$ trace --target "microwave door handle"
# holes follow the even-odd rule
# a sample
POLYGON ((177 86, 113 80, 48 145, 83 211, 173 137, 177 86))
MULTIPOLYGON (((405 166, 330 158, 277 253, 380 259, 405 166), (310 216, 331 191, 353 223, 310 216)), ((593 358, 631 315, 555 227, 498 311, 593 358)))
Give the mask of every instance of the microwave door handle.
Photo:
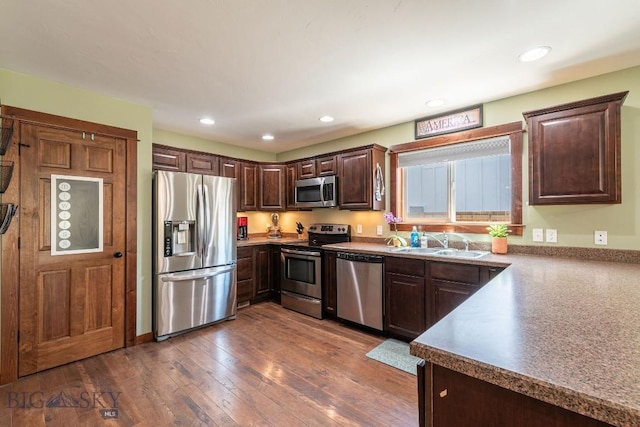
POLYGON ((325 205, 324 190, 325 192, 325 182, 324 178, 322 178, 320 184, 320 201, 323 206, 325 205))

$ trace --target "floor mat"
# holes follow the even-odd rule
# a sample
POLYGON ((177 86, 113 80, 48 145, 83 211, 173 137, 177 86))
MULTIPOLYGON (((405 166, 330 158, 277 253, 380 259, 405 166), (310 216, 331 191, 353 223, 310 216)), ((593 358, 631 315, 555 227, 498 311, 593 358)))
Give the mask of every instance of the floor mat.
POLYGON ((409 354, 409 344, 404 342, 393 339, 387 339, 365 355, 370 358, 386 364, 409 373, 415 375, 417 370, 416 365, 421 359, 409 354))

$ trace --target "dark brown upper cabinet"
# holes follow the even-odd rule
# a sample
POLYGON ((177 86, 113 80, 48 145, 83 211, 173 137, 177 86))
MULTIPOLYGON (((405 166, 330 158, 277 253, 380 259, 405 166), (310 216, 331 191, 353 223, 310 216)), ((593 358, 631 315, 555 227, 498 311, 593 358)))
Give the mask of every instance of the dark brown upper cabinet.
POLYGON ((529 138, 529 204, 534 205, 621 203, 621 106, 629 91, 627 91, 523 113, 528 125, 529 138))
POLYGON ((186 171, 190 173, 200 173, 202 174, 218 176, 219 165, 219 161, 218 157, 208 154, 200 154, 188 152, 186 155, 186 159, 187 163, 186 171))
POLYGON ((337 156, 338 166, 339 208, 353 210, 379 210, 384 209, 385 201, 383 190, 384 186, 385 156, 386 148, 378 145, 373 145, 362 149, 341 153, 337 156))
POLYGON ((335 155, 326 156, 306 159, 297 162, 297 179, 303 179, 327 176, 336 175, 337 173, 337 156, 335 155))
POLYGON ((186 172, 186 153, 180 150, 154 144, 152 154, 152 170, 161 170, 177 172, 186 172))
POLYGON ((253 211, 258 210, 259 184, 258 164, 250 162, 240 162, 241 171, 241 175, 239 188, 240 202, 238 209, 240 211, 253 211))
POLYGON ((273 164, 269 165, 259 164, 259 180, 261 184, 260 189, 259 209, 264 210, 283 211, 286 206, 286 194, 285 190, 286 174, 285 166, 281 164, 273 164))

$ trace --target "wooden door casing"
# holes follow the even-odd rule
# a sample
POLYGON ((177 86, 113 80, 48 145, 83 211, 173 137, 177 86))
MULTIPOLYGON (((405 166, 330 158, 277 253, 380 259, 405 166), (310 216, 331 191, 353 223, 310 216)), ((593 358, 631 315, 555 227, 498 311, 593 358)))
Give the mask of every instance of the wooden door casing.
MULTIPOLYGON (((126 203, 125 180, 125 143, 124 139, 95 135, 89 136, 81 132, 51 128, 30 124, 23 124, 21 129, 22 141, 26 144, 21 151, 21 190, 20 311, 19 376, 25 375, 122 347, 124 343, 125 258, 113 254, 125 252, 125 207, 126 203), (97 177, 103 179, 103 252, 52 256, 51 251, 51 174, 97 177)), ((70 218, 78 222, 82 218, 70 218)))
POLYGON ((18 380, 19 348, 19 317, 21 285, 20 276, 21 267, 20 262, 21 246, 25 244, 21 239, 21 183, 19 177, 28 171, 21 163, 21 151, 27 149, 29 144, 22 137, 21 132, 22 124, 29 123, 46 127, 86 132, 87 137, 100 135, 118 138, 124 141, 125 162, 124 160, 126 205, 124 212, 124 218, 126 230, 125 246, 122 251, 125 262, 124 327, 124 343, 127 347, 152 340, 152 334, 137 335, 137 195, 137 150, 138 138, 137 131, 5 105, 1 105, 0 113, 4 119, 8 118, 14 120, 14 132, 3 160, 14 162, 14 178, 3 195, 5 201, 19 204, 18 214, 14 217, 11 225, 2 238, 2 271, 0 291, 0 384, 6 384, 18 380))

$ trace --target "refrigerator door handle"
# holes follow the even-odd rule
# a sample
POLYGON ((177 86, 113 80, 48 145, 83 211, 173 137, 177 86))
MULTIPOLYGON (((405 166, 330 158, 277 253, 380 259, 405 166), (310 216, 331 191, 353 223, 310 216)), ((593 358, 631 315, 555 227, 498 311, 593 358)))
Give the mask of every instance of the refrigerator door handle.
POLYGON ((208 259, 209 245, 211 238, 210 231, 211 233, 211 216, 212 214, 210 210, 209 197, 208 189, 207 185, 203 185, 204 205, 204 210, 203 214, 204 218, 204 230, 205 228, 203 239, 203 258, 208 259))
POLYGON ((233 264, 232 265, 221 267, 207 269, 203 272, 194 274, 192 273, 186 273, 188 274, 181 273, 162 275, 160 279, 163 282, 169 282, 192 281, 201 279, 205 279, 234 271, 237 265, 233 264))
POLYGON ((205 234, 204 225, 204 210, 203 193, 203 189, 202 185, 197 185, 197 204, 198 202, 197 211, 197 227, 198 236, 197 241, 198 249, 197 247, 198 256, 203 257, 203 242, 205 234))

